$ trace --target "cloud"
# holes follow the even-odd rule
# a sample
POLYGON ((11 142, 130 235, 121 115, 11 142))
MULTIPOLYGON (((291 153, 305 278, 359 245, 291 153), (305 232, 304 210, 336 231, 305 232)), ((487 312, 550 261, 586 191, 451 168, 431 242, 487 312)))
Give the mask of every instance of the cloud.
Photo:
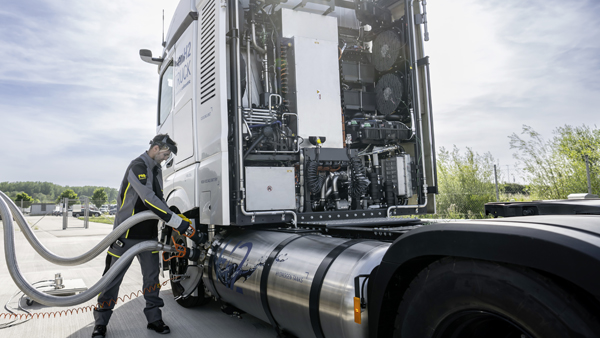
MULTIPOLYGON (((2 158, 0 181, 44 180, 63 185, 97 185, 117 187, 129 161, 141 153, 154 133, 158 85, 156 67, 143 63, 137 55, 140 48, 148 48, 161 55, 162 9, 165 9, 166 31, 177 3, 135 0, 122 2, 24 0, 5 2, 0 10, 0 116, 1 122, 0 143, 9 150, 2 158)), ((468 146, 480 153, 489 151, 504 164, 513 164, 508 136, 526 123, 549 139, 552 130, 561 125, 600 125, 600 115, 596 111, 600 104, 600 45, 596 42, 600 32, 600 3, 594 0, 571 2, 552 0, 519 1, 515 0, 430 0, 427 7, 431 41, 425 44, 427 54, 431 56, 432 93, 437 145, 449 148, 454 144, 462 148, 468 146)))
POLYGON ((489 151, 504 164, 513 164, 508 136, 514 132, 519 133, 523 124, 529 125, 549 139, 552 130, 565 124, 578 125, 592 125, 600 123, 600 115, 594 111, 600 104, 600 45, 596 44, 600 32, 600 4, 593 1, 570 3, 562 1, 489 1, 459 0, 450 2, 428 1, 431 42, 427 43, 432 65, 432 85, 437 144, 448 146, 455 144, 462 148, 468 146, 481 153, 489 151))
POLYGON ((156 132, 155 120, 158 85, 157 67, 142 63, 137 52, 142 48, 150 48, 160 55, 162 8, 166 7, 166 22, 177 4, 148 3, 140 0, 124 2, 99 2, 26 0, 9 2, 0 9, 0 49, 4 59, 0 66, 0 115, 3 127, 0 133, 0 141, 11 150, 3 159, 3 167, 0 171, 0 181, 48 181, 64 185, 97 185, 117 187, 128 163, 146 149, 148 141, 156 132))

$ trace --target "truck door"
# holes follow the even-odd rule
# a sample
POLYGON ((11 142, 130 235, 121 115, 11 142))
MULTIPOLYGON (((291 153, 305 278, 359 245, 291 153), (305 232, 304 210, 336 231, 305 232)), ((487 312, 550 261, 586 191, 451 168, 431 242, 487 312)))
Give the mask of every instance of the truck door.
MULTIPOLYGON (((173 109, 173 86, 174 82, 173 75, 173 62, 167 59, 164 63, 168 65, 163 68, 159 84, 159 96, 157 120, 157 134, 166 134, 173 135, 173 128, 172 115, 171 113, 173 109)), ((172 184, 174 171, 175 171, 174 162, 162 164, 164 185, 163 190, 165 191, 169 191, 172 184)))
POLYGON ((174 105, 173 126, 173 132, 172 136, 178 146, 178 153, 175 159, 175 170, 177 171, 193 163, 194 163, 194 136, 193 127, 194 113, 193 96, 195 84, 194 78, 195 56, 195 42, 193 37, 196 32, 197 21, 194 21, 181 36, 175 44, 175 54, 173 63, 174 87, 174 105))

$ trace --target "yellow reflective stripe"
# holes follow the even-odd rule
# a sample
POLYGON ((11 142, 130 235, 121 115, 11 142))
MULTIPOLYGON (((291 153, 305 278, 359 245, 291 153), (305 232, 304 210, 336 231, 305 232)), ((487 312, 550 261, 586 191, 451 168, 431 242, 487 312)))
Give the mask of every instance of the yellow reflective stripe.
POLYGON ((167 212, 157 207, 152 204, 147 200, 145 200, 146 203, 158 210, 166 214, 167 214, 167 212))
POLYGON ((153 254, 158 253, 160 252, 158 251, 152 251, 151 253, 153 254))
POLYGON ((129 187, 130 187, 130 183, 128 183, 128 185, 126 189, 124 194, 123 199, 121 206, 121 208, 123 207, 126 197, 127 192, 129 187))
POLYGON ((118 258, 122 257, 114 254, 109 251, 107 251, 108 254, 117 258, 118 258))
POLYGON ((132 215, 132 217, 135 213, 135 208, 133 208, 132 215))
POLYGON ((128 238, 128 236, 130 229, 128 229, 126 233, 125 239, 126 238, 128 238))

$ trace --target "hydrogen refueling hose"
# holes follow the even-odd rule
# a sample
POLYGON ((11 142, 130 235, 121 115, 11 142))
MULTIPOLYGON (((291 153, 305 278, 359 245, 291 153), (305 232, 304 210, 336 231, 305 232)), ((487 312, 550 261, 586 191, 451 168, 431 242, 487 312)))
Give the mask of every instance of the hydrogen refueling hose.
POLYGON ((64 257, 56 255, 48 250, 37 238, 29 226, 23 214, 12 200, 0 190, 0 196, 8 205, 16 221, 26 238, 37 253, 45 259, 53 264, 65 266, 74 266, 83 264, 91 260, 102 253, 124 233, 133 226, 143 221, 154 219, 159 220, 160 218, 150 211, 144 211, 132 216, 123 222, 90 250, 78 256, 72 257, 64 257))
MULTIPOLYGON (((107 285, 115 278, 118 273, 130 263, 137 254, 146 251, 164 251, 173 252, 177 251, 172 247, 155 241, 147 241, 139 243, 135 245, 124 253, 121 257, 106 273, 99 281, 87 290, 76 295, 70 296, 53 296, 40 291, 34 287, 24 278, 20 272, 16 259, 14 236, 13 221, 9 207, 3 197, 0 201, 0 214, 2 217, 4 236, 6 262, 11 277, 19 289, 33 300, 41 304, 48 306, 56 306, 63 307, 75 305, 85 302, 97 296, 100 292, 104 291, 107 285)), ((50 253, 46 249, 45 253, 50 253)), ((25 223, 25 228, 28 228, 25 223)))

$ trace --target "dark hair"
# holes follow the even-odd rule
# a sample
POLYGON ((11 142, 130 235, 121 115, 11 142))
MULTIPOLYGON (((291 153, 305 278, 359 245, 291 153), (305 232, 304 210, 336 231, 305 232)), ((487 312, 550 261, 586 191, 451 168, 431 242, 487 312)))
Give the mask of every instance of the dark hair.
POLYGON ((151 148, 156 145, 162 148, 166 147, 166 148, 170 149, 173 154, 177 156, 177 146, 176 142, 171 139, 168 134, 157 134, 150 142, 150 148, 151 148))

